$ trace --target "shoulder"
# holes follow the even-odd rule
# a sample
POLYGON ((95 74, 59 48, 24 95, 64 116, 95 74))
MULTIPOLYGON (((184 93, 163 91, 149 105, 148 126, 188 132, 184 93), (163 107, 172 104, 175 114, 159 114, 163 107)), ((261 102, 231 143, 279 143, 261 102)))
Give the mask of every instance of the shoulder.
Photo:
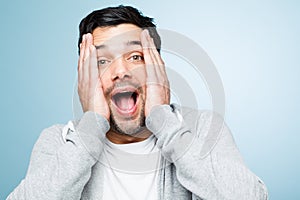
POLYGON ((37 151, 46 153, 50 154, 55 152, 58 147, 63 144, 63 140, 62 135, 63 130, 66 125, 67 124, 56 124, 44 129, 43 129, 36 143, 35 143, 33 151, 37 151))
POLYGON ((63 130, 66 125, 67 124, 56 124, 54 125, 53 125, 42 130, 42 131, 39 137, 39 140, 53 140, 57 139, 61 137, 61 134, 63 130))
MULTIPOLYGON (((229 129, 226 124, 223 116, 213 111, 209 110, 199 110, 191 108, 185 107, 179 107, 178 109, 182 116, 185 124, 188 126, 191 131, 195 133, 195 136, 202 147, 200 154, 201 157, 204 157, 210 153, 219 142, 221 138, 227 137, 231 138, 231 134, 229 129)), ((230 143, 232 142, 227 142, 230 143)))
POLYGON ((187 124, 191 124, 206 125, 215 124, 213 125, 222 124, 223 126, 224 122, 224 117, 220 114, 214 111, 210 110, 201 110, 193 108, 182 106, 180 106, 176 104, 172 104, 172 107, 178 112, 179 112, 187 124))

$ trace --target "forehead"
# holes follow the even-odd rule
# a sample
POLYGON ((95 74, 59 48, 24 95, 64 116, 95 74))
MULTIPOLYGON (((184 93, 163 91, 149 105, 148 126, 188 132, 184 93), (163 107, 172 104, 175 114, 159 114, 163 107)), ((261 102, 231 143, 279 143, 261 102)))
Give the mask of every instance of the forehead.
POLYGON ((112 46, 120 45, 120 43, 125 43, 129 41, 140 41, 140 35, 142 31, 142 29, 132 24, 120 24, 120 25, 109 27, 97 27, 92 33, 94 41, 94 45, 97 46, 101 45, 112 46))

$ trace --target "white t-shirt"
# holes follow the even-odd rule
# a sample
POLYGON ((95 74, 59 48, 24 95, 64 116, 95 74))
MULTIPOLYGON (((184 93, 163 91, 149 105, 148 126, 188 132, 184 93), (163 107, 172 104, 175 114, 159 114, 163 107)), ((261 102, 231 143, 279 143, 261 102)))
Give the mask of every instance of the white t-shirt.
POLYGON ((106 145, 104 149, 101 162, 105 165, 104 170, 103 200, 158 200, 158 191, 159 171, 161 163, 161 155, 156 145, 157 138, 152 135, 144 141, 127 144, 115 144, 106 139, 106 145))

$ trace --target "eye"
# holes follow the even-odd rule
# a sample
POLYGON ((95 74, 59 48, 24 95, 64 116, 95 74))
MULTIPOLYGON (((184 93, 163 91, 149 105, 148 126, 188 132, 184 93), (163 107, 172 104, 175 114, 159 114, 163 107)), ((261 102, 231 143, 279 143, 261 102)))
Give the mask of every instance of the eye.
POLYGON ((99 59, 97 62, 99 67, 102 66, 100 67, 107 66, 110 62, 110 60, 104 59, 99 59))
POLYGON ((144 59, 145 58, 141 55, 138 55, 136 54, 129 57, 130 62, 131 61, 143 61, 144 59))

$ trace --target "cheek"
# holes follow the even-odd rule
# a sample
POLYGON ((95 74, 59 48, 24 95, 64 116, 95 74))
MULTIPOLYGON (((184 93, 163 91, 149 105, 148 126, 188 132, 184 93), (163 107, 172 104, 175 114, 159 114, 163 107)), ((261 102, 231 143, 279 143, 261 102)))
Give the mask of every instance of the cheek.
POLYGON ((146 82, 146 72, 145 67, 144 65, 140 65, 131 70, 131 74, 136 78, 134 79, 137 79, 140 84, 144 85, 146 82))
POLYGON ((106 77, 110 77, 110 72, 109 67, 99 67, 98 65, 98 71, 101 78, 106 77))
POLYGON ((106 71, 104 71, 100 72, 100 77, 102 85, 104 92, 109 88, 113 85, 112 84, 110 80, 110 75, 108 70, 106 71))

